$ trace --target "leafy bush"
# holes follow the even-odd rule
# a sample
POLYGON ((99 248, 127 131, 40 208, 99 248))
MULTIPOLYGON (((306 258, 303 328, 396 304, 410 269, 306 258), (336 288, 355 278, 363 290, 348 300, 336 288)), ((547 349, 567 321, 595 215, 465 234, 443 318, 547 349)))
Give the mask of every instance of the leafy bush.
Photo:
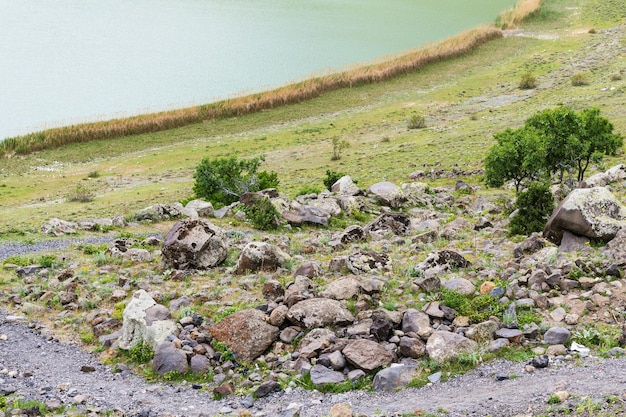
POLYGON ((529 72, 522 75, 519 86, 520 89, 532 89, 536 88, 538 84, 537 81, 536 77, 531 73, 529 72))
POLYGON ((261 198, 253 203, 244 207, 243 210, 246 214, 246 217, 251 221, 255 228, 262 230, 274 230, 278 227, 279 223, 280 214, 268 198, 261 198))
POLYGON ((40 266, 44 268, 50 268, 56 263, 57 259, 55 255, 43 255, 38 258, 37 263, 40 266))
POLYGON ((331 190, 333 184, 339 180, 339 179, 348 174, 342 172, 338 172, 330 170, 326 170, 326 176, 323 181, 324 185, 325 186, 327 190, 331 190))
POLYGON ((513 216, 509 224, 509 229, 511 234, 529 234, 543 230, 547 220, 554 210, 554 200, 547 183, 542 183, 534 182, 529 184, 528 189, 520 193, 514 206, 518 209, 517 214, 513 216))
POLYGON ((425 128, 426 126, 426 120, 424 116, 422 115, 414 114, 416 115, 413 115, 408 119, 407 126, 408 129, 418 129, 425 128))
POLYGON ((234 157, 210 159, 205 157, 196 168, 193 190, 196 196, 211 201, 217 208, 238 201, 240 195, 246 192, 254 192, 269 188, 277 188, 279 181, 276 173, 257 172, 260 165, 264 158, 253 158, 248 160, 242 159, 240 160, 234 157))
POLYGON ((150 346, 144 343, 140 340, 134 344, 126 351, 124 351, 124 355, 128 357, 131 361, 135 363, 140 364, 148 363, 154 356, 154 352, 150 346))
POLYGON ((490 296, 489 294, 483 294, 475 296, 471 295, 465 295, 453 290, 443 289, 441 292, 441 303, 446 306, 456 310, 458 314, 468 317, 472 323, 477 323, 487 320, 491 315, 501 317, 508 304, 500 304, 498 299, 490 296))

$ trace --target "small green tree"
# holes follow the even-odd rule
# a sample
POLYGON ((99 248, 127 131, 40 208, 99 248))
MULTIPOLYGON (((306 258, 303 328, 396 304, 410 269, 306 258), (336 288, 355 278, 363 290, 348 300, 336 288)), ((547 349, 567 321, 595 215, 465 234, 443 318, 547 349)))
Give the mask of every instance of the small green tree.
POLYGON ((583 110, 580 114, 581 120, 581 130, 580 139, 584 146, 584 150, 576 159, 578 170, 577 181, 582 181, 590 162, 598 163, 602 161, 604 155, 615 155, 618 149, 622 147, 623 143, 623 138, 618 134, 613 133, 613 125, 609 120, 601 116, 599 108, 591 108, 583 110))
POLYGON ((257 172, 260 165, 265 158, 239 159, 233 156, 225 158, 204 158, 196 168, 193 190, 196 196, 210 201, 218 207, 230 204, 238 200, 241 194, 248 192, 255 192, 264 189, 277 187, 279 181, 276 173, 257 172))
POLYGON ((339 137, 335 136, 331 138, 331 140, 333 149, 332 150, 332 155, 331 160, 337 160, 341 159, 341 155, 342 151, 350 146, 348 141, 339 139, 339 137))
POLYGON ((545 168, 551 173, 558 173, 562 183, 565 171, 572 177, 572 171, 576 165, 576 161, 579 156, 584 153, 585 147, 580 139, 582 128, 582 123, 580 115, 572 109, 566 106, 562 106, 555 109, 548 109, 537 113, 526 120, 525 125, 539 130, 544 137, 545 143, 545 168))
POLYGON ((511 234, 530 234, 534 232, 542 231, 548 219, 551 215, 554 209, 554 200, 549 188, 549 184, 545 182, 530 182, 526 190, 522 191, 517 197, 515 207, 518 211, 509 222, 509 229, 511 234))
POLYGON ((485 161, 485 180, 488 186, 499 187, 503 185, 505 181, 513 180, 517 194, 523 181, 538 178, 544 164, 545 151, 543 147, 544 143, 538 130, 531 127, 523 127, 515 130, 507 129, 494 135, 497 142, 492 148, 485 161))

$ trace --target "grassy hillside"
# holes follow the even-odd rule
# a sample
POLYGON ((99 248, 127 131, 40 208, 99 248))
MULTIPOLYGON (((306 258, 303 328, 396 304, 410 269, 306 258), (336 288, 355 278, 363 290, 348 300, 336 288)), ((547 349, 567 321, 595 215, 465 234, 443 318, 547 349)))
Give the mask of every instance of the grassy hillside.
MULTIPOLYGON (((321 185, 326 169, 348 172, 363 187, 381 180, 404 182, 409 173, 417 169, 463 170, 469 173, 482 169, 484 156, 493 142, 492 134, 507 127, 516 127, 537 110, 563 103, 578 109, 593 105, 615 123, 617 132, 626 132, 626 114, 623 110, 625 88, 626 6, 622 0, 545 0, 541 10, 518 28, 462 57, 435 63, 413 73, 399 76, 383 83, 331 91, 309 101, 242 116, 205 122, 166 131, 72 145, 27 155, 0 159, 0 232, 37 230, 42 222, 52 217, 75 219, 129 213, 155 202, 170 203, 190 196, 194 169, 202 157, 237 155, 241 157, 266 155, 265 169, 278 172, 282 191, 292 196, 304 185, 321 185), (67 202, 66 197, 78 187, 90 190, 96 196, 92 203, 67 202), (334 135, 351 143, 338 161, 331 161, 332 139, 334 135), (540 86, 532 90, 520 90, 517 85, 525 72, 535 73, 540 86), (427 128, 418 130, 407 130, 407 120, 414 114, 426 116, 427 128), (577 87, 572 86, 571 77, 581 73, 589 84, 577 87)), ((479 175, 464 175, 463 179, 474 184, 480 181, 479 175)), ((437 179, 428 182, 439 183, 453 180, 437 179)))

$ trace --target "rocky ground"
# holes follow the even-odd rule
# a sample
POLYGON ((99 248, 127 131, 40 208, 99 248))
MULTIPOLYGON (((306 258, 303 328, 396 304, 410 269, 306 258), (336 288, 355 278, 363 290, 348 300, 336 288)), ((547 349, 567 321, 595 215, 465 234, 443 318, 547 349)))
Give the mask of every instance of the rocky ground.
POLYGON ((159 415, 204 416, 217 415, 293 416, 314 417, 328 415, 335 404, 345 404, 357 415, 376 416, 415 415, 478 416, 532 416, 556 410, 576 410, 578 415, 623 415, 626 389, 626 358, 603 359, 590 357, 583 359, 561 358, 554 360, 548 368, 525 373, 523 364, 497 360, 444 383, 436 383, 420 389, 409 388, 397 393, 376 393, 357 391, 341 394, 325 394, 298 389, 289 389, 271 394, 267 397, 256 401, 244 396, 214 401, 207 392, 194 389, 187 385, 149 384, 134 374, 115 374, 96 357, 72 345, 52 340, 3 312, 0 315, 0 392, 18 394, 26 398, 44 402, 52 409, 68 403, 73 409, 71 414, 91 414, 112 410, 120 415, 153 416, 159 415), (570 398, 562 404, 552 405, 547 403, 554 392, 567 392, 570 398))

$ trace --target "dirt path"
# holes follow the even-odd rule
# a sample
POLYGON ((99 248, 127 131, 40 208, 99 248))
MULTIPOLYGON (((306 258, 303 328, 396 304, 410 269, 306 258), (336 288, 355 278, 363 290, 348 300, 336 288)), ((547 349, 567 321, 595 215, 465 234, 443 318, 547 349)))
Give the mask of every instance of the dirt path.
POLYGON ((523 364, 498 361, 487 364, 461 377, 420 389, 411 389, 389 394, 354 392, 342 394, 324 394, 296 389, 275 393, 252 404, 249 398, 234 396, 218 401, 213 400, 210 392, 185 385, 148 384, 136 375, 115 374, 93 355, 82 351, 76 346, 48 340, 47 331, 39 332, 0 311, 0 393, 13 392, 26 398, 46 402, 55 400, 65 405, 80 404, 86 414, 89 410, 117 410, 127 416, 149 416, 174 415, 186 416, 238 415, 240 410, 248 410, 252 415, 263 416, 291 415, 287 409, 299 408, 301 417, 327 416, 333 403, 348 404, 354 411, 369 416, 390 416, 422 410, 433 413, 446 412, 445 416, 503 416, 532 415, 546 410, 548 396, 558 390, 567 390, 578 403, 581 397, 590 397, 601 402, 610 396, 624 400, 626 391, 626 358, 612 359, 585 358, 577 366, 571 361, 556 361, 548 368, 529 373, 524 372, 523 364), (496 381, 495 375, 506 375, 511 379, 496 381))

